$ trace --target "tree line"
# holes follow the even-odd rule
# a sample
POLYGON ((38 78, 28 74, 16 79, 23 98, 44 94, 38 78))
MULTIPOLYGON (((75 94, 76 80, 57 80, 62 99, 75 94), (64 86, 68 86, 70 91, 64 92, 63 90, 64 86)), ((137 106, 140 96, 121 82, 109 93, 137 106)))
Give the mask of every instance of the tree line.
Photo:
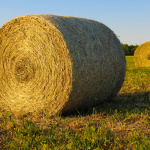
POLYGON ((136 50, 139 45, 134 45, 122 44, 122 46, 124 50, 125 55, 128 56, 133 56, 134 54, 135 49, 136 50))

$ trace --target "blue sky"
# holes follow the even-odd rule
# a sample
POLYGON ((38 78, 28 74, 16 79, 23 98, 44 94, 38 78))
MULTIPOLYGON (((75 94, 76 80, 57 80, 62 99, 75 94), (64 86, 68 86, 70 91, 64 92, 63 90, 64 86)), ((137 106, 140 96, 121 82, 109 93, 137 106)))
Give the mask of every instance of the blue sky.
POLYGON ((133 44, 133 45, 137 44, 139 45, 147 41, 150 41, 150 0, 0 0, 0 27, 9 20, 15 17, 23 15, 36 14, 50 14, 67 16, 82 17, 90 19, 93 19, 105 24, 107 26, 112 30, 113 30, 118 37, 122 43, 126 43, 130 45, 133 44))

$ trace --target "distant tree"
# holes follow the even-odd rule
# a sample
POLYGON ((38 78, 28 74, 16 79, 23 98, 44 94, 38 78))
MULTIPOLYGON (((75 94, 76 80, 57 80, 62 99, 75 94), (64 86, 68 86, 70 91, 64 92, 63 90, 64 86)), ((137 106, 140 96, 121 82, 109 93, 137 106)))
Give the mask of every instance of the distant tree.
POLYGON ((125 55, 129 55, 129 48, 128 44, 124 44, 122 45, 124 50, 125 55))
POLYGON ((122 44, 122 46, 124 50, 125 55, 129 55, 128 56, 130 55, 133 56, 134 55, 134 51, 137 49, 138 45, 134 45, 122 44))
POLYGON ((129 53, 130 55, 134 55, 134 51, 135 47, 134 49, 135 46, 134 45, 130 45, 129 48, 129 53))
POLYGON ((139 45, 135 45, 131 50, 131 53, 134 55, 135 50, 137 49, 139 45))

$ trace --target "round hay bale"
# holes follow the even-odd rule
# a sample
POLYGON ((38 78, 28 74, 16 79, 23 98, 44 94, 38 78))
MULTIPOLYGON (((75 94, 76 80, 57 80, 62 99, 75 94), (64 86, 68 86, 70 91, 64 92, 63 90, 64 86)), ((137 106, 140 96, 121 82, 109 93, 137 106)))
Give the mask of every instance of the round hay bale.
POLYGON ((135 50, 134 54, 134 58, 135 66, 140 67, 150 67, 150 41, 146 42, 142 44, 135 50))
POLYGON ((7 22, 0 30, 0 103, 3 104, 5 109, 9 109, 14 112, 26 113, 29 112, 43 112, 47 111, 51 116, 59 113, 77 109, 86 108, 92 106, 97 105, 102 101, 109 100, 115 96, 116 96, 122 85, 124 80, 126 65, 125 56, 121 45, 115 34, 107 27, 103 24, 96 21, 80 18, 49 15, 28 15, 15 18, 7 22))

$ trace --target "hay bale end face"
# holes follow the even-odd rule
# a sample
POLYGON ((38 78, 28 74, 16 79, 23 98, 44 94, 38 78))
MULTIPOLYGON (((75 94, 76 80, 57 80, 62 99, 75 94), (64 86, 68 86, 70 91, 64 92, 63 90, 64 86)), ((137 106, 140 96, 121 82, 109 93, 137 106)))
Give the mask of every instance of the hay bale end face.
POLYGON ((135 66, 140 67, 150 67, 150 41, 149 41, 147 42, 146 42, 142 44, 135 50, 134 57, 135 66))
POLYGON ((0 102, 5 108, 15 112, 25 113, 30 112, 41 112, 48 111, 51 116, 61 112, 65 112, 79 108, 86 108, 92 106, 97 105, 102 101, 108 100, 116 96, 122 85, 124 80, 126 65, 125 56, 121 45, 115 34, 107 27, 103 24, 96 21, 80 18, 49 15, 28 15, 15 18, 7 22, 0 30, 0 102))

